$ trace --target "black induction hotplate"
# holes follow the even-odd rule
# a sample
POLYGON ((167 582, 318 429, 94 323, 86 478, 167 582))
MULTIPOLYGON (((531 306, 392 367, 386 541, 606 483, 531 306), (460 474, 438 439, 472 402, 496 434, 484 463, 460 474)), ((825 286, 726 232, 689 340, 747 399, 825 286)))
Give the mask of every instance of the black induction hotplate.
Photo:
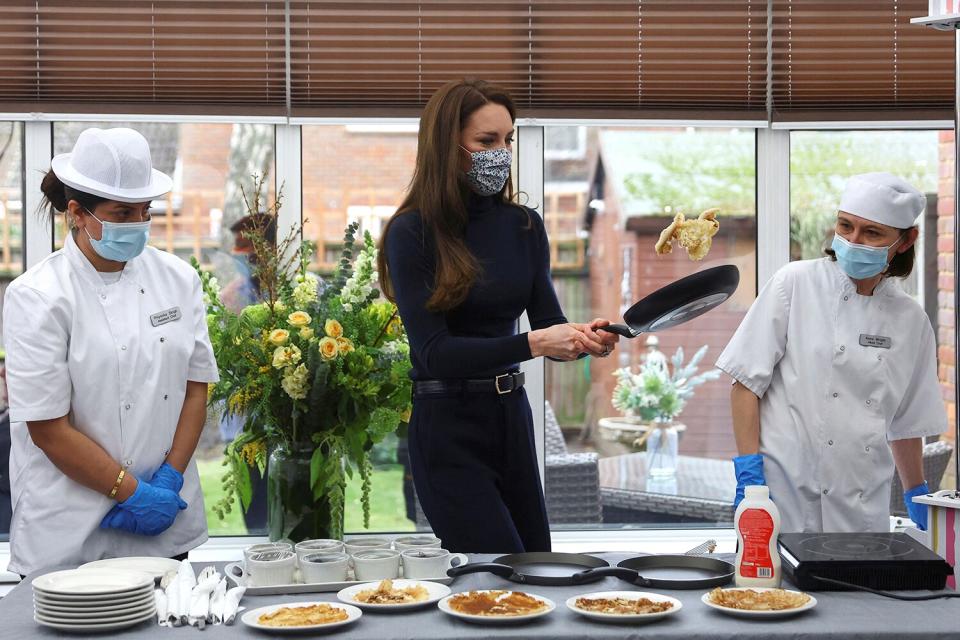
POLYGON ((946 580, 953 570, 942 558, 919 542, 904 533, 788 533, 779 535, 780 553, 784 575, 797 587, 804 590, 843 590, 852 588, 819 579, 825 578, 880 590, 939 590, 944 588, 946 580))

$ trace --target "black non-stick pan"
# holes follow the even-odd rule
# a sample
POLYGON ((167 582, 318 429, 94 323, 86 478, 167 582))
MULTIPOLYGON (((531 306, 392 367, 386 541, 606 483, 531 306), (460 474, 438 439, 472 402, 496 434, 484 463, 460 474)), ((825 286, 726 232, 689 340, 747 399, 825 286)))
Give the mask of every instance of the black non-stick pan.
POLYGON ((734 568, 732 564, 716 558, 686 555, 652 555, 630 558, 621 562, 615 567, 603 567, 587 570, 574 575, 573 580, 577 585, 596 581, 598 577, 616 577, 635 585, 650 588, 685 590, 710 588, 725 585, 733 578, 734 568))
MULTIPOLYGON (((501 556, 488 563, 470 563, 448 569, 447 576, 455 577, 471 573, 489 572, 516 583, 546 586, 564 586, 576 584, 572 577, 575 573, 602 568, 612 569, 606 561, 594 556, 582 554, 551 552, 527 552, 501 556)), ((605 575, 597 575, 594 579, 585 578, 586 582, 601 580, 605 575)))
POLYGON ((714 267, 689 275, 659 289, 645 297, 627 310, 623 317, 625 324, 611 324, 600 329, 628 338, 633 338, 643 333, 659 331, 684 323, 709 311, 724 302, 736 291, 739 281, 739 271, 733 264, 714 267))

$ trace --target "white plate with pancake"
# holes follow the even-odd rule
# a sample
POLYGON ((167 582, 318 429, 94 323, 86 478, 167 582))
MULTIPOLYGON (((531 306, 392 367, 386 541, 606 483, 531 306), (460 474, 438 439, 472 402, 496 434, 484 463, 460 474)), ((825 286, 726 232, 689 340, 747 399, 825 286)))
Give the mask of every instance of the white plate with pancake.
POLYGON ((345 626, 353 623, 362 616, 361 610, 354 606, 346 604, 316 601, 310 602, 297 602, 277 604, 262 607, 245 612, 240 619, 244 624, 252 628, 273 633, 290 633, 308 631, 325 631, 345 626), (332 608, 345 611, 347 615, 346 619, 325 623, 279 626, 265 623, 260 620, 262 616, 272 614, 283 608, 294 609, 312 607, 318 605, 327 605, 332 608))
POLYGON ((719 590, 725 592, 737 592, 752 591, 760 593, 775 591, 782 591, 792 597, 806 596, 807 600, 801 605, 783 609, 742 609, 725 606, 714 602, 711 597, 711 592, 705 593, 700 600, 709 607, 728 615, 736 617, 758 619, 772 619, 790 617, 809 610, 816 606, 817 601, 812 595, 797 591, 770 588, 750 587, 733 587, 719 590))
POLYGON ((682 607, 682 601, 669 596, 654 593, 631 591, 605 591, 603 592, 596 592, 570 597, 566 602, 567 607, 571 610, 590 619, 602 622, 636 624, 656 621, 679 612, 682 607), (645 599, 654 603, 668 603, 671 607, 663 611, 639 612, 609 612, 580 608, 576 603, 582 599, 589 600, 629 600, 633 601, 645 599))
POLYGON ((391 581, 393 590, 402 590, 410 588, 420 588, 425 591, 423 599, 409 602, 368 602, 356 599, 358 595, 364 592, 377 591, 383 581, 359 584, 348 587, 338 592, 337 597, 342 602, 373 611, 401 611, 419 608, 433 604, 450 595, 451 591, 448 586, 434 582, 409 579, 395 579, 391 581))
POLYGON ((474 623, 492 625, 506 625, 527 622, 550 614, 556 607, 555 603, 544 597, 531 593, 506 590, 477 590, 466 592, 462 592, 445 597, 438 602, 439 609, 449 615, 474 623), (542 609, 528 613, 514 615, 480 614, 469 613, 456 609, 453 604, 462 596, 477 594, 495 594, 498 601, 508 597, 512 593, 517 593, 537 600, 543 605, 542 609))

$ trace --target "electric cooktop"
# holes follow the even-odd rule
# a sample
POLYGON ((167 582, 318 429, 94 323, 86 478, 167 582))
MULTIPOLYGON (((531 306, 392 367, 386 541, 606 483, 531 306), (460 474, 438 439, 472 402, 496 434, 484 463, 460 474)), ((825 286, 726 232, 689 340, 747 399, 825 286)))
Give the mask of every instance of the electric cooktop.
POLYGON ((844 583, 884 590, 944 589, 946 579, 953 571, 942 558, 919 542, 904 533, 788 533, 779 535, 779 545, 784 575, 797 587, 804 590, 844 590, 854 588, 838 583, 844 583))

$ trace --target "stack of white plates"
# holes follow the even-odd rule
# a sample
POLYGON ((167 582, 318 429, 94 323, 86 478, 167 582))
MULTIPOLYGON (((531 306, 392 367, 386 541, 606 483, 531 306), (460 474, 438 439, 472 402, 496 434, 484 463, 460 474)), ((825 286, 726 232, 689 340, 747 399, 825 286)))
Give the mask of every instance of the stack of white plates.
POLYGON ((154 578, 149 573, 112 569, 79 569, 54 572, 41 576, 33 580, 35 620, 39 624, 63 630, 86 632, 115 630, 135 625, 155 617, 154 578))

